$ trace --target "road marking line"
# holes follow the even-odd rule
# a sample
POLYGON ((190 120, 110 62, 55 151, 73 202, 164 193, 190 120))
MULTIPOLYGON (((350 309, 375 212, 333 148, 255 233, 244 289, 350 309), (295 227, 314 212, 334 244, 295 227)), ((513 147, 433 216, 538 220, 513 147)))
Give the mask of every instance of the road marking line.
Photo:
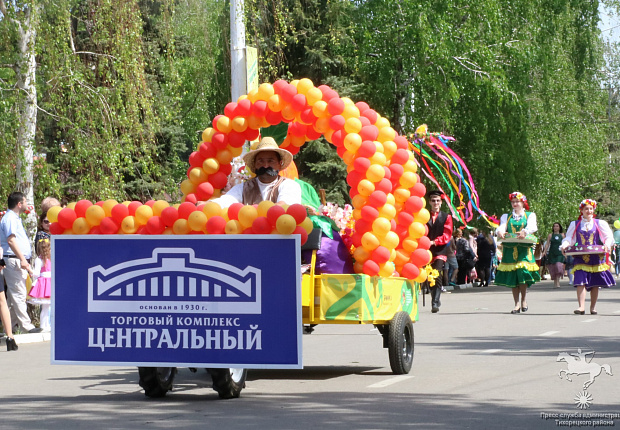
POLYGON ((557 331, 547 331, 549 332, 545 332, 539 335, 539 336, 543 337, 541 336, 550 336, 561 332, 557 331))
POLYGON ((491 354, 504 351, 501 349, 487 349, 489 350, 484 350, 480 352, 483 354, 491 354))
POLYGON ((597 321, 597 319, 595 318, 590 318, 592 319, 587 319, 582 321, 582 323, 587 323, 597 321))
POLYGON ((369 385, 367 388, 381 388, 410 379, 414 377, 415 376, 409 375, 400 375, 395 377, 373 384, 369 385))

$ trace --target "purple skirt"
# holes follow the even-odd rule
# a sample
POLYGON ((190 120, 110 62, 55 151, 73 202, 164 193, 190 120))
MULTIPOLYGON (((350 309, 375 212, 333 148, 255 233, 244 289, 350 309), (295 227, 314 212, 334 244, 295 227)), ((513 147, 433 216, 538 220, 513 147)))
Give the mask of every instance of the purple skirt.
POLYGON ((616 285, 615 281, 611 272, 607 270, 600 272, 595 272, 593 273, 582 270, 576 270, 574 273, 574 285, 575 287, 583 285, 585 286, 587 291, 589 291, 593 288, 608 288, 616 285))
POLYGON ((564 263, 559 262, 557 263, 547 265, 547 268, 551 277, 551 279, 557 279, 557 278, 561 279, 563 278, 564 270, 564 263))

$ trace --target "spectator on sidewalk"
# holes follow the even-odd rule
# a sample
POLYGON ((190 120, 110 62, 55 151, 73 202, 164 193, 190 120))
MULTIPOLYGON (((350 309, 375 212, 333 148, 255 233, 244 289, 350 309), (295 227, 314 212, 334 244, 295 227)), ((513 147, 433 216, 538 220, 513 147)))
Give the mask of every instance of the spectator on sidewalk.
POLYGON ((12 326, 18 326, 23 330, 30 333, 37 333, 43 331, 33 325, 27 312, 26 298, 27 294, 26 285, 28 274, 33 275, 29 261, 31 257, 31 245, 20 217, 27 209, 26 197, 20 192, 13 192, 8 198, 8 210, 0 222, 0 245, 3 250, 5 265, 3 272, 7 286, 8 300, 12 326))
POLYGON ((443 270, 446 263, 449 250, 448 243, 451 237, 453 225, 452 217, 448 213, 441 211, 443 193, 438 190, 432 190, 427 194, 430 205, 430 218, 427 223, 428 231, 428 237, 431 242, 430 251, 432 255, 431 267, 439 272, 439 277, 436 278, 434 286, 429 287, 432 300, 432 313, 437 313, 441 305, 440 297, 443 290, 443 270))

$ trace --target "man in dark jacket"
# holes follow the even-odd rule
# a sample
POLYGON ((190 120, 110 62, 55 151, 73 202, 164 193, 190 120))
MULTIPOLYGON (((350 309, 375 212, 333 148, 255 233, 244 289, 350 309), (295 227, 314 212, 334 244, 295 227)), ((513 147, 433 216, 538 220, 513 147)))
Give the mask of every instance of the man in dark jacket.
POLYGON ((445 212, 441 211, 442 199, 444 195, 441 191, 433 190, 428 193, 427 197, 430 204, 430 212, 431 216, 427 224, 429 230, 428 237, 431 241, 431 245, 430 250, 432 254, 431 266, 439 272, 439 276, 435 280, 435 284, 430 290, 432 301, 432 313, 437 313, 441 304, 440 299, 443 286, 443 276, 442 272, 446 263, 449 250, 448 244, 451 238, 453 226, 453 221, 451 216, 445 212))

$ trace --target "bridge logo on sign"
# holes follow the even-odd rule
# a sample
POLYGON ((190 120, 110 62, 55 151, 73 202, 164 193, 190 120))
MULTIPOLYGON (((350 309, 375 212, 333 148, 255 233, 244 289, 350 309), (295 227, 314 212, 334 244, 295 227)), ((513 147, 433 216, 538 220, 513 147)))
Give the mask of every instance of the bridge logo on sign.
POLYGON ((106 269, 99 265, 88 269, 88 312, 124 312, 157 313, 171 312, 180 313, 226 314, 261 314, 261 270, 248 265, 243 269, 218 261, 196 258, 194 250, 190 248, 155 248, 150 258, 131 260, 113 266, 106 269))

